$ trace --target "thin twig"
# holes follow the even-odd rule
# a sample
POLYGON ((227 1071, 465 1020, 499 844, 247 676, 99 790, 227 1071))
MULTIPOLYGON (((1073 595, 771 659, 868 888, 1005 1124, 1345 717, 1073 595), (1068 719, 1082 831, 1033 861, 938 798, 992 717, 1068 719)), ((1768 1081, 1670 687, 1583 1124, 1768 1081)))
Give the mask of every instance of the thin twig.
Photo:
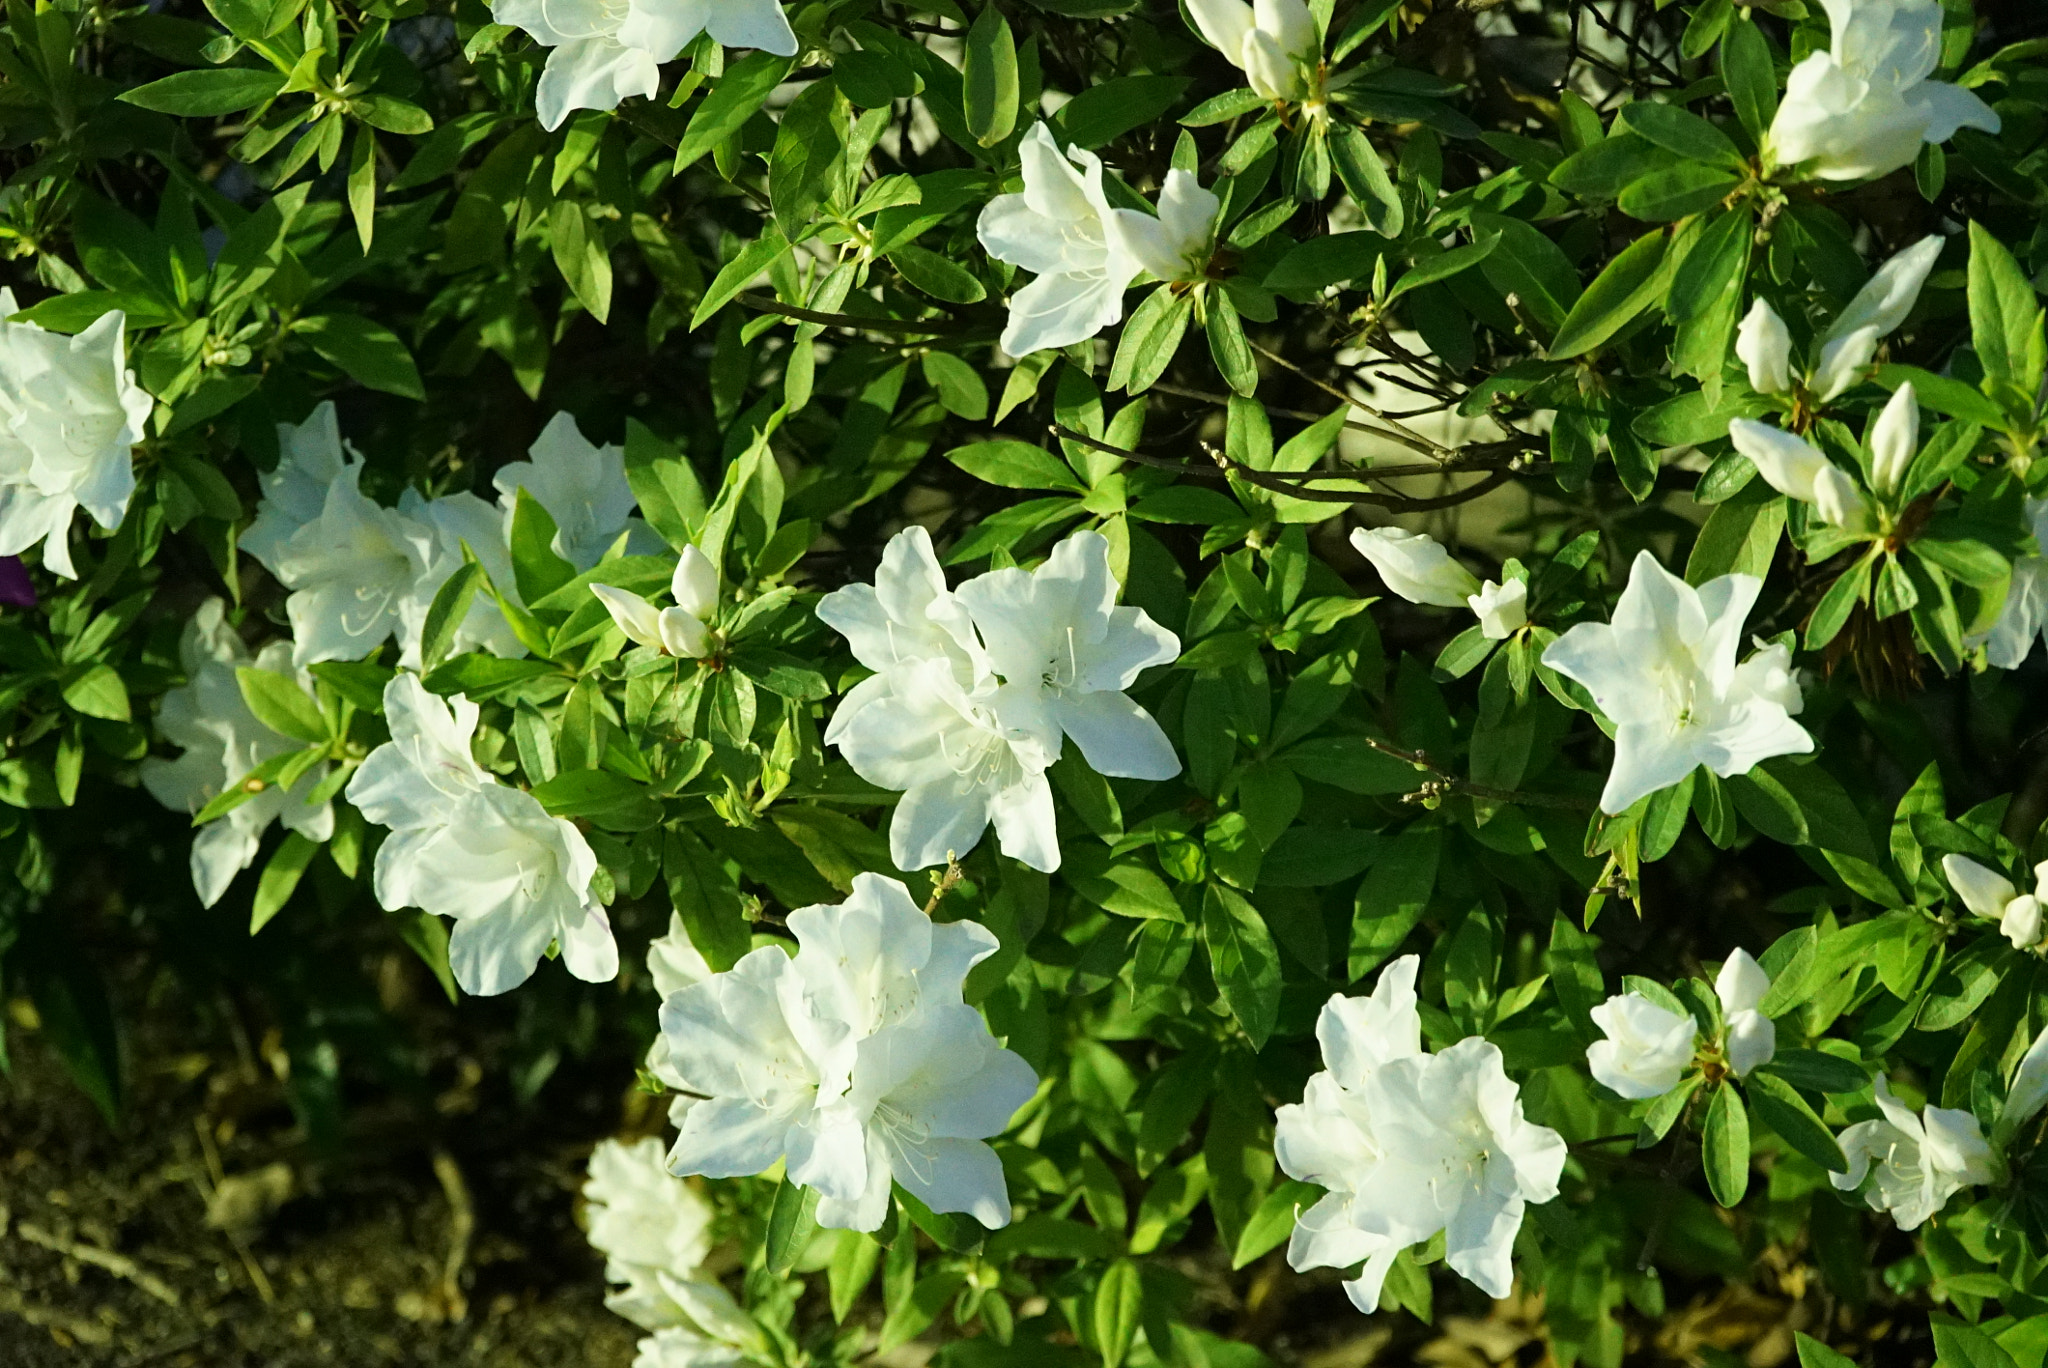
POLYGON ((1522 805, 1581 810, 1590 810, 1591 802, 1568 795, 1501 789, 1474 783, 1440 767, 1424 752, 1407 750, 1367 734, 1361 738, 1368 746, 1391 757, 1404 761, 1438 776, 1434 783, 1404 797, 1408 801, 1430 793, 1433 786, 1437 793, 1455 792, 1491 801, 1522 805))

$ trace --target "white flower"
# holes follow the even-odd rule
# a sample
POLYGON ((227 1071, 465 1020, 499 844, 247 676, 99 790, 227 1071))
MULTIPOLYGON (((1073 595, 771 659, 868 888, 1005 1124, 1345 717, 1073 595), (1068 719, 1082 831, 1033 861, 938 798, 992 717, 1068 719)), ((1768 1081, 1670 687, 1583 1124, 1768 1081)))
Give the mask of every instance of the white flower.
POLYGON ((977 1011, 961 1002, 966 971, 998 948, 993 934, 971 922, 934 926, 898 881, 861 873, 845 904, 799 909, 787 921, 800 946, 793 959, 775 946, 756 949, 728 971, 669 996, 660 1013, 674 1069, 689 1090, 705 1097, 688 1108, 668 1164, 673 1172, 723 1178, 755 1174, 786 1158, 788 1179, 818 1191, 817 1219, 823 1226, 873 1231, 887 1216, 892 1179, 937 1212, 966 1212, 991 1229, 1008 1223, 1011 1209, 1000 1164, 985 1139, 1001 1132, 1036 1088, 1037 1079, 1023 1059, 997 1045, 977 1011))
POLYGON ((606 1139, 593 1150, 584 1187, 589 1243, 606 1256, 605 1280, 625 1285, 608 1293, 606 1307, 647 1330, 680 1321, 661 1287, 661 1275, 686 1281, 696 1279, 710 1247, 711 1207, 688 1184, 667 1172, 662 1143, 650 1136, 629 1144, 606 1139))
POLYGON ((1012 568, 990 572, 948 593, 927 536, 914 527, 892 539, 874 587, 854 586, 826 596, 818 616, 847 636, 859 660, 879 673, 848 692, 824 737, 868 781, 905 792, 891 823, 891 858, 899 868, 921 868, 967 852, 993 823, 1003 852, 1048 872, 1060 864, 1051 794, 1044 774, 1070 736, 1099 774, 1160 780, 1179 772, 1179 761, 1155 720, 1123 693, 1143 669, 1175 659, 1179 641, 1136 608, 1117 607, 1106 539, 1090 531, 1066 539, 1034 573, 1012 568))
POLYGON ((1702 763, 1722 778, 1742 773, 1771 756, 1812 751, 1813 740, 1792 718, 1802 703, 1781 651, 1760 651, 1738 666, 1742 627, 1761 588, 1761 580, 1743 573, 1720 576, 1695 589, 1663 569, 1648 551, 1639 553, 1610 624, 1579 623, 1545 651, 1542 663, 1585 686, 1615 728, 1615 761, 1600 801, 1602 811, 1619 814, 1640 798, 1678 782, 1702 763))
POLYGON ((1822 403, 1832 399, 1857 382, 1874 356, 1879 340, 1900 326, 1911 311, 1943 247, 1943 238, 1930 235, 1890 259, 1878 270, 1819 339, 1817 357, 1805 385, 1822 403))
POLYGON ((1528 1203, 1555 1198, 1567 1148, 1557 1132, 1524 1120, 1517 1086, 1505 1075, 1499 1048, 1479 1037, 1467 1038, 1439 1054, 1422 1053, 1414 990, 1419 958, 1407 955, 1387 966, 1367 1000, 1333 996, 1319 1018, 1317 1032, 1326 1069, 1309 1079, 1302 1102, 1277 1109, 1275 1159, 1289 1176, 1327 1188, 1328 1194, 1296 1221, 1287 1256, 1294 1269, 1364 1265, 1344 1287, 1356 1307, 1375 1312, 1385 1277, 1399 1251, 1445 1233, 1447 1263, 1491 1296, 1504 1298, 1512 1288, 1511 1248, 1528 1203))
MULTIPOLYGON (((2035 640, 2048 628, 2048 557, 2038 553, 2022 557, 2014 563, 2007 593, 1998 618, 1988 632, 1970 643, 1985 645, 1987 663, 1999 668, 2015 669, 2029 656, 2035 640)), ((2025 512, 2038 547, 2048 549, 2048 498, 2027 498, 2025 512)))
MULTIPOLYGON (((428 500, 409 488, 400 498, 398 513, 431 530, 433 537, 426 566, 400 604, 401 666, 419 670, 426 618, 441 587, 464 563, 466 545, 497 590, 516 603, 518 598, 505 521, 498 510, 474 494, 463 492, 428 500)), ((489 591, 479 586, 452 638, 450 654, 481 650, 502 658, 520 658, 528 653, 489 591)))
POLYGON ((1039 123, 1019 145, 1024 188, 1022 193, 998 195, 982 210, 976 230, 982 245, 993 257, 1035 273, 1038 278, 1012 295, 1000 347, 1013 357, 1084 341, 1121 318, 1123 293, 1143 265, 1133 253, 1103 190, 1103 166, 1094 154, 1075 147, 1063 155, 1046 126, 1039 123))
POLYGON ((1725 1034, 1724 1048, 1730 1068, 1738 1079, 1746 1076, 1774 1058, 1776 1039, 1774 1022, 1757 1010, 1771 984, 1769 976, 1746 950, 1736 949, 1723 964, 1714 984, 1722 1010, 1725 1034))
POLYGON ((1055 758, 1061 752, 1061 732, 1075 741, 1091 768, 1104 776, 1162 780, 1180 773, 1180 762, 1158 722, 1124 693, 1148 667, 1173 662, 1179 655, 1179 639, 1138 608, 1116 605, 1118 585, 1109 563, 1109 541, 1098 533, 1083 531, 1065 538, 1037 569, 999 568, 967 581, 955 592, 979 633, 987 663, 1001 684, 993 694, 996 712, 1007 735, 1026 736, 1055 758))
POLYGON ((302 424, 276 424, 280 453, 277 467, 260 477, 261 494, 256 517, 239 537, 239 547, 276 575, 285 546, 300 528, 321 518, 329 488, 350 463, 348 450, 340 436, 334 403, 325 400, 302 424))
POLYGON ((643 521, 630 515, 637 501, 626 478, 622 448, 610 445, 598 447, 584 438, 570 413, 556 413, 529 449, 527 460, 505 464, 492 478, 509 527, 518 489, 524 488, 555 522, 557 530, 551 549, 581 572, 595 566, 623 534, 627 536, 629 554, 653 554, 661 549, 659 539, 643 521))
POLYGON ((1759 297, 1738 327, 1735 346, 1737 356, 1747 368, 1752 388, 1763 395, 1783 393, 1792 389, 1791 338, 1787 325, 1767 301, 1759 297))
POLYGON ((1853 531, 1867 530, 1870 512, 1868 500, 1854 479, 1801 437, 1757 421, 1739 418, 1730 421, 1729 435, 1738 452, 1749 458, 1765 481, 1781 493, 1812 506, 1819 521, 1853 531))
MULTIPOLYGON (((265 761, 305 747, 303 742, 274 733, 247 708, 234 671, 245 666, 281 675, 306 688, 309 682, 292 670, 288 644, 274 641, 253 657, 225 618, 223 601, 209 597, 186 624, 179 650, 188 682, 164 694, 157 716, 157 731, 185 751, 178 759, 147 758, 141 765, 141 779, 151 795, 168 808, 193 814, 265 761)), ((261 834, 274 820, 318 843, 328 840, 334 830, 331 804, 306 801, 328 771, 321 762, 286 789, 273 785, 197 831, 189 858, 193 883, 202 903, 210 908, 222 897, 236 873, 251 866, 258 852, 261 834)))
POLYGON ((1913 1230, 1943 1208, 1950 1196, 1965 1186, 1995 1181, 1998 1166, 1975 1118, 1969 1111, 1928 1106, 1919 1117, 1895 1098, 1882 1074, 1876 1079, 1876 1102, 1885 1119, 1854 1123, 1837 1138, 1849 1169, 1829 1175, 1838 1190, 1864 1189, 1865 1202, 1875 1211, 1889 1211, 1900 1229, 1913 1230))
POLYGON ((411 907, 453 919, 449 962, 459 986, 476 996, 503 993, 525 981, 553 942, 570 972, 589 982, 610 981, 617 973, 617 952, 608 920, 589 889, 598 862, 579 830, 568 821, 550 816, 531 794, 499 784, 469 753, 479 710, 460 694, 444 700, 428 693, 415 675, 401 672, 384 689, 385 718, 392 740, 372 751, 347 787, 347 796, 369 820, 393 829, 377 853, 372 885, 381 905, 388 910, 411 907))
POLYGON ((524 29, 542 46, 551 48, 536 94, 537 113, 544 128, 552 131, 575 109, 611 110, 627 96, 653 97, 659 84, 658 64, 672 59, 702 31, 725 46, 753 48, 792 57, 799 47, 777 0, 495 0, 491 12, 495 21, 524 29))
POLYGON ((1587 1059, 1593 1078, 1620 1096, 1636 1101, 1660 1096, 1677 1086, 1694 1057, 1697 1028, 1692 1016, 1665 1008, 1638 992, 1613 996, 1592 1010, 1592 1019, 1607 1037, 1588 1046, 1587 1059))
POLYGON ((272 551, 271 569, 290 594, 285 606, 294 636, 294 663, 301 667, 323 660, 360 660, 401 629, 409 601, 434 555, 436 536, 433 527, 375 503, 359 491, 361 464, 345 465, 329 485, 319 515, 293 532, 272 551))
MULTIPOLYGON (((645 961, 657 995, 664 1000, 684 988, 711 978, 713 970, 691 940, 680 914, 672 912, 667 933, 650 943, 645 961)), ((668 1037, 657 1033, 644 1062, 648 1072, 672 1089, 680 1089, 684 1086, 671 1064, 668 1037)), ((671 1121, 678 1126, 693 1099, 685 1095, 672 1099, 671 1121)))
POLYGON ((2002 1141, 2009 1141, 2019 1128, 2048 1105, 2048 1027, 2044 1027, 2036 1036, 2015 1072, 1995 1131, 2002 1141))
POLYGON ((1311 76, 1320 61, 1320 40, 1312 13, 1304 0, 1255 0, 1251 5, 1239 0, 1188 0, 1187 10, 1205 40, 1246 73, 1248 85, 1261 96, 1272 100, 1301 101, 1309 98, 1315 86, 1311 76))
POLYGON ((1121 236, 1128 251, 1150 275, 1164 281, 1189 281, 1202 279, 1214 250, 1214 231, 1221 204, 1219 196, 1201 187, 1193 173, 1170 169, 1161 190, 1156 218, 1133 209, 1114 209, 1113 227, 1121 236))
POLYGON ((1519 579, 1510 579, 1502 583, 1486 582, 1479 591, 1466 600, 1467 605, 1478 618, 1483 637, 1495 640, 1505 639, 1526 624, 1527 583, 1519 579))
POLYGON ((603 604, 621 631, 636 644, 655 648, 671 656, 695 659, 704 656, 709 644, 709 623, 717 606, 719 578, 716 566, 694 546, 686 546, 671 577, 670 591, 676 605, 659 610, 640 595, 607 584, 591 583, 591 591, 603 604))
POLYGON ((1937 0, 1821 0, 1833 26, 1833 51, 1813 53, 1790 71, 1786 93, 1765 139, 1767 160, 1783 166, 1803 166, 1810 175, 1829 180, 1855 180, 1885 175, 1911 163, 1924 143, 1943 143, 1965 126, 1996 134, 2002 126, 1998 115, 1970 90, 1929 78, 1939 65, 1942 9, 1937 0))
POLYGON ((1350 535, 1351 545, 1374 565, 1389 590, 1410 602, 1443 607, 1467 607, 1471 598, 1482 592, 1478 578, 1450 556, 1443 546, 1427 535, 1392 526, 1356 528, 1350 535))
POLYGON ((1819 521, 1852 532, 1869 531, 1871 526, 1871 513, 1869 501, 1862 489, 1850 475, 1832 463, 1826 463, 1815 477, 1813 506, 1819 521))
POLYGON ((1919 412, 1915 387, 1909 382, 1902 383, 1871 426, 1868 439, 1872 454, 1872 487, 1878 495, 1890 497, 1899 491, 1919 445, 1919 412))
POLYGON ((111 530, 123 522, 135 485, 131 448, 142 439, 155 403, 125 366, 125 313, 112 309, 75 337, 50 332, 33 323, 5 321, 20 309, 11 290, 0 288, 0 555, 17 555, 42 541, 44 565, 60 577, 77 578, 68 543, 73 514, 82 507, 100 527, 111 530))
POLYGON ((2021 894, 2006 877, 1968 857, 1952 854, 1943 857, 1942 868, 1949 882, 1971 913, 1998 922, 2001 931, 2015 948, 2027 949, 2042 943, 2044 926, 2043 899, 2048 893, 2048 860, 2034 866, 2037 887, 2033 894, 2021 894))
POLYGON ((712 1339, 686 1327, 666 1327, 639 1341, 631 1368, 745 1368, 752 1360, 738 1348, 712 1339))

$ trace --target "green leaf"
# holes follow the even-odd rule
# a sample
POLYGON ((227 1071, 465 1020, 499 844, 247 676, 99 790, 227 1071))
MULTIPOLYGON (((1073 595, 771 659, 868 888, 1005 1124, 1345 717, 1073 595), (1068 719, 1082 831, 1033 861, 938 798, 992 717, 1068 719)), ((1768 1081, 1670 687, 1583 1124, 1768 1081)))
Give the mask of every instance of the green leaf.
POLYGON ((334 364, 363 386, 417 400, 426 397, 417 367, 406 345, 390 330, 358 314, 334 313, 301 318, 291 330, 306 341, 317 354, 334 364))
POLYGON ((1749 1102, 1760 1120, 1800 1153, 1830 1172, 1846 1172, 1849 1166, 1834 1137, 1793 1086, 1773 1073, 1757 1072, 1747 1080, 1749 1102))
POLYGON ((432 118, 421 107, 389 95, 373 93, 353 101, 351 112, 365 124, 378 130, 395 134, 416 135, 430 133, 434 126, 432 118))
POLYGON ((1474 228, 1499 234, 1499 244, 1483 259, 1482 268, 1490 285, 1503 294, 1514 294, 1521 308, 1552 336, 1561 327, 1581 293, 1577 272, 1558 244, 1536 226, 1524 220, 1489 214, 1474 214, 1474 228))
POLYGON ((1007 488, 1026 489, 1046 489, 1083 493, 1087 491, 1066 463, 1043 448, 1026 442, 1006 438, 969 444, 949 451, 946 458, 983 482, 1007 488))
POLYGON ((1227 294, 1215 291, 1208 298, 1206 328, 1212 356, 1223 379, 1237 395, 1248 397, 1256 392, 1258 377, 1257 363, 1234 305, 1227 294))
POLYGON ((830 81, 816 81, 805 88, 783 111, 769 162, 769 187, 772 210, 785 237, 794 242, 808 235, 806 231, 814 225, 819 206, 825 201, 833 171, 843 163, 845 119, 838 92, 830 81))
POLYGON ((41 1022, 41 1032, 63 1061, 74 1082, 88 1095, 110 1126, 118 1125, 124 1102, 117 1021, 93 955, 73 939, 60 914, 45 910, 20 919, 19 938, 8 956, 9 985, 23 984, 41 1022))
POLYGON ((1020 88, 1015 41, 1009 24, 993 4, 984 8, 969 30, 964 50, 962 79, 965 117, 969 131, 982 147, 992 147, 1008 138, 1016 125, 1020 88))
POLYGON ((1750 1139, 1747 1113, 1735 1086, 1729 1080, 1716 1089, 1708 1110, 1702 1141, 1702 1159, 1709 1187, 1717 1203, 1725 1208, 1732 1208, 1740 1202, 1748 1185, 1750 1169, 1750 1139))
POLYGON ((320 845, 299 832, 289 832, 260 875, 252 909, 250 935, 255 936, 288 901, 320 845))
POLYGON ((674 910, 681 918, 693 945, 717 973, 727 970, 752 948, 751 932, 744 916, 738 891, 723 863, 695 835, 679 825, 666 831, 663 848, 663 874, 674 910))
POLYGON ((476 592, 485 578, 483 567, 475 561, 465 561, 439 588, 431 603, 422 628, 421 653, 423 668, 431 671, 447 658, 457 632, 468 613, 476 592))
POLYGON ((1400 238, 1405 226, 1405 213, 1401 198, 1387 172, 1379 154, 1362 131, 1345 123, 1332 126, 1329 138, 1331 157, 1340 179, 1373 230, 1387 238, 1400 238))
POLYGON ((1766 40, 1752 17, 1746 11, 1732 22, 1723 41, 1721 56, 1721 72, 1738 119, 1753 139, 1761 140, 1775 116, 1778 105, 1778 82, 1766 40))
POLYGON ((972 272, 935 252, 912 244, 904 244, 891 249, 887 258, 913 287, 944 302, 959 304, 977 303, 986 297, 986 287, 972 272))
POLYGON ((185 70, 120 93, 119 99, 147 110, 184 117, 214 117, 252 109, 276 97, 286 83, 286 76, 279 71, 244 68, 185 70))
POLYGON ((791 60, 758 50, 727 66, 691 119, 677 148, 673 169, 678 174, 709 151, 732 138, 761 107, 790 70, 791 60))
POLYGON ((1868 598, 1873 568, 1878 550, 1871 550, 1836 579, 1822 595, 1808 620, 1803 633, 1803 644, 1807 650, 1821 650, 1839 633, 1856 605, 1868 598))
POLYGON ((1301 1213, 1318 1201, 1322 1190, 1306 1182, 1289 1180, 1278 1185, 1260 1202, 1241 1232, 1232 1255, 1232 1268, 1243 1268, 1279 1245, 1289 1237, 1301 1213))
POLYGON ((1787 518, 1786 500, 1759 479, 1715 506, 1698 534, 1685 569, 1687 583, 1697 586, 1727 573, 1741 573, 1764 578, 1773 561, 1787 518))
POLYGON ((677 454, 676 449, 634 418, 628 418, 624 457, 626 477, 638 503, 641 515, 677 552, 690 544, 691 529, 702 522, 707 508, 705 494, 693 468, 677 454))
POLYGON ((1573 305, 1547 352, 1552 360, 1577 356, 1602 344, 1635 318, 1654 299, 1666 253, 1667 237, 1663 232, 1651 232, 1641 237, 1613 259, 1573 305))
POLYGON ((1778 1050, 1761 1071, 1781 1078, 1798 1088, 1826 1093, 1841 1094, 1855 1093, 1870 1084, 1869 1072, 1856 1063, 1822 1051, 1791 1048, 1778 1050))
POLYGON ((1691 161, 1716 163, 1732 169, 1741 165, 1740 152, 1724 133, 1707 120, 1675 105, 1649 100, 1637 100, 1623 106, 1617 120, 1630 131, 1663 148, 1691 161))
POLYGON ((1209 953, 1212 972, 1225 1004, 1255 1048, 1262 1048, 1277 1021, 1281 984, 1278 956, 1271 934, 1257 909, 1238 892, 1212 882, 1204 890, 1201 935, 1209 953))
POLYGON ((1394 282, 1387 295, 1388 303, 1417 288, 1449 279, 1482 262, 1490 255, 1501 240, 1501 234, 1496 232, 1482 235, 1473 242, 1435 254, 1421 257, 1412 268, 1394 282))
POLYGON ((1190 83, 1188 77, 1160 74, 1121 76, 1083 90, 1060 109, 1054 119, 1074 147, 1093 150, 1132 130, 1158 121, 1176 104, 1190 83))
POLYGON ((1168 884, 1135 855, 1115 858, 1099 847, 1068 852, 1061 872, 1064 880, 1083 898, 1116 915, 1144 919, 1184 920, 1184 913, 1168 884))
POLYGON ((1131 1350, 1141 1321, 1143 1309, 1143 1289, 1137 1265, 1127 1258, 1115 1260, 1104 1273, 1094 1295, 1092 1319, 1095 1341, 1104 1368, 1119 1368, 1131 1350))
POLYGON ((1930 1317, 1938 1368, 2020 1368, 2014 1356, 1983 1330, 1945 1315, 1936 1314, 1930 1317))
POLYGON ((242 698, 257 719, 276 733, 310 745, 324 744, 330 738, 330 729, 316 702, 301 689, 296 680, 280 672, 252 667, 238 667, 235 674, 242 698))
POLYGON ((1348 961, 1349 979, 1357 982, 1396 951, 1420 919, 1434 889, 1444 839, 1440 827, 1412 825, 1402 830, 1375 864, 1368 871, 1356 894, 1348 961))
POLYGON ((763 1249, 768 1270, 778 1276, 788 1276, 817 1230, 816 1211, 820 1194, 814 1189, 800 1186, 785 1178, 777 1188, 769 1214, 763 1249))
POLYGON ((1705 211, 1724 200, 1740 182, 1739 177, 1717 168, 1692 161, 1639 178, 1623 189, 1617 205, 1632 217, 1653 222, 1667 222, 1705 211))
POLYGON ((2032 283, 2008 249, 1993 235, 1974 220, 1970 226, 1971 252, 1968 273, 1968 300, 1974 346, 1988 376, 2019 389, 2031 400, 2041 383, 2044 359, 2043 311, 2032 283))
POLYGON ((1323 235, 1295 245, 1270 268, 1262 282, 1267 289, 1281 292, 1315 290, 1369 276, 1387 249, 1387 242, 1375 232, 1344 232, 1323 235))
POLYGON ((612 291, 612 273, 609 250, 601 234, 591 231, 591 225, 582 205, 574 200, 556 200, 548 214, 550 250, 558 271, 578 301, 600 324, 607 321, 612 291))
POLYGON ((949 412, 970 422, 978 423, 986 420, 991 402, 987 387, 974 367, 951 352, 935 350, 925 353, 921 360, 923 374, 949 412))
POLYGON ((577 575, 575 566, 552 550, 558 531, 554 520, 527 488, 521 486, 516 489, 514 509, 508 537, 516 584, 521 598, 527 603, 533 604, 577 575))
POLYGON ((1797 1354, 1801 1368, 1857 1368, 1855 1361, 1802 1332, 1794 1331, 1797 1354))
POLYGON ((132 716, 127 688, 114 667, 103 663, 96 663, 84 667, 68 678, 61 688, 62 699, 73 710, 86 716, 117 722, 128 722, 132 716))

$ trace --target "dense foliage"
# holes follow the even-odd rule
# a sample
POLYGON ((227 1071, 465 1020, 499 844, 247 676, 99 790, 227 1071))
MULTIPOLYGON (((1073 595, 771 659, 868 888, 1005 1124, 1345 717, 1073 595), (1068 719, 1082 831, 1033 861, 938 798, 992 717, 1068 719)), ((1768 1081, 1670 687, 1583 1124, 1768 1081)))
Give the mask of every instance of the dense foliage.
POLYGON ((606 1141, 591 1158, 585 1221, 648 1367, 849 1363, 924 1336, 947 1364, 1255 1365, 1289 1353, 1251 1308, 1299 1277, 1333 1319, 1528 1299, 1555 1362, 1617 1365, 1635 1327, 1777 1259, 1812 1269, 1824 1307, 1797 1343, 1812 1368, 1880 1333, 1978 1368, 2047 1356, 2048 836, 2035 645, 2048 616, 2048 330, 2048 25, 2030 8, 1941 0, 1186 0, 1018 0, 969 11, 949 0, 210 0, 153 7, 11 0, 0 36, 1 232, 14 267, 0 334, 0 969, 17 1009, 119 1126, 123 1030, 104 956, 143 953, 151 990, 205 1015, 225 987, 266 1023, 309 1145, 343 1149, 353 1098, 419 1083, 418 1021, 382 1011, 368 964, 401 944, 467 1021, 506 1032, 492 1063, 535 1106, 564 1062, 646 1061, 615 1086, 667 1096, 673 1133, 606 1141))

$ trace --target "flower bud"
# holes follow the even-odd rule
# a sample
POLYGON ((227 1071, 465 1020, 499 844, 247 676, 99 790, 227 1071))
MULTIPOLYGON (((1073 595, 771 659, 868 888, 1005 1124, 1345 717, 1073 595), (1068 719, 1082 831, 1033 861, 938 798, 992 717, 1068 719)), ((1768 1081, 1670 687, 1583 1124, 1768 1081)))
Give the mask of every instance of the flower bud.
POLYGON ((1868 530, 1870 521, 1870 510, 1868 498, 1852 477, 1830 462, 1815 478, 1813 506, 1818 517, 1827 524, 1852 532, 1868 530))
POLYGON ((1919 413, 1914 386, 1909 382, 1901 385, 1870 428, 1868 437, 1872 458, 1872 486, 1877 495, 1889 497, 1899 490, 1918 447, 1919 429, 1919 413))
POLYGON ((1752 387, 1760 394, 1781 394, 1792 389, 1791 354, 1791 337, 1783 320, 1766 300, 1758 298, 1739 326, 1735 346, 1737 356, 1746 365, 1752 387))
POLYGON ((1487 582, 1478 592, 1467 599, 1467 604, 1478 618, 1483 637, 1493 640, 1505 639, 1527 623, 1526 609, 1527 587, 1525 581, 1510 579, 1503 583, 1487 582))
POLYGON ((1692 1017, 1675 1013, 1641 994, 1634 992, 1613 997, 1591 1010, 1592 1019, 1607 1038, 1593 1043, 1587 1050, 1588 1066, 1595 1079, 1618 1095, 1635 1101, 1660 1096, 1677 1086, 1694 1057, 1697 1029, 1692 1017))
POLYGON ((1802 502, 1812 503, 1815 498, 1815 482, 1829 463, 1824 455, 1800 437, 1763 423, 1737 418, 1730 423, 1729 435, 1738 452, 1750 459, 1766 482, 1779 492, 1802 502))
POLYGON ((1450 557, 1449 553, 1431 537, 1396 527, 1356 529, 1351 536, 1352 545, 1374 565, 1390 591, 1411 602, 1444 607, 1468 607, 1468 600, 1480 594, 1481 584, 1471 572, 1450 557))

